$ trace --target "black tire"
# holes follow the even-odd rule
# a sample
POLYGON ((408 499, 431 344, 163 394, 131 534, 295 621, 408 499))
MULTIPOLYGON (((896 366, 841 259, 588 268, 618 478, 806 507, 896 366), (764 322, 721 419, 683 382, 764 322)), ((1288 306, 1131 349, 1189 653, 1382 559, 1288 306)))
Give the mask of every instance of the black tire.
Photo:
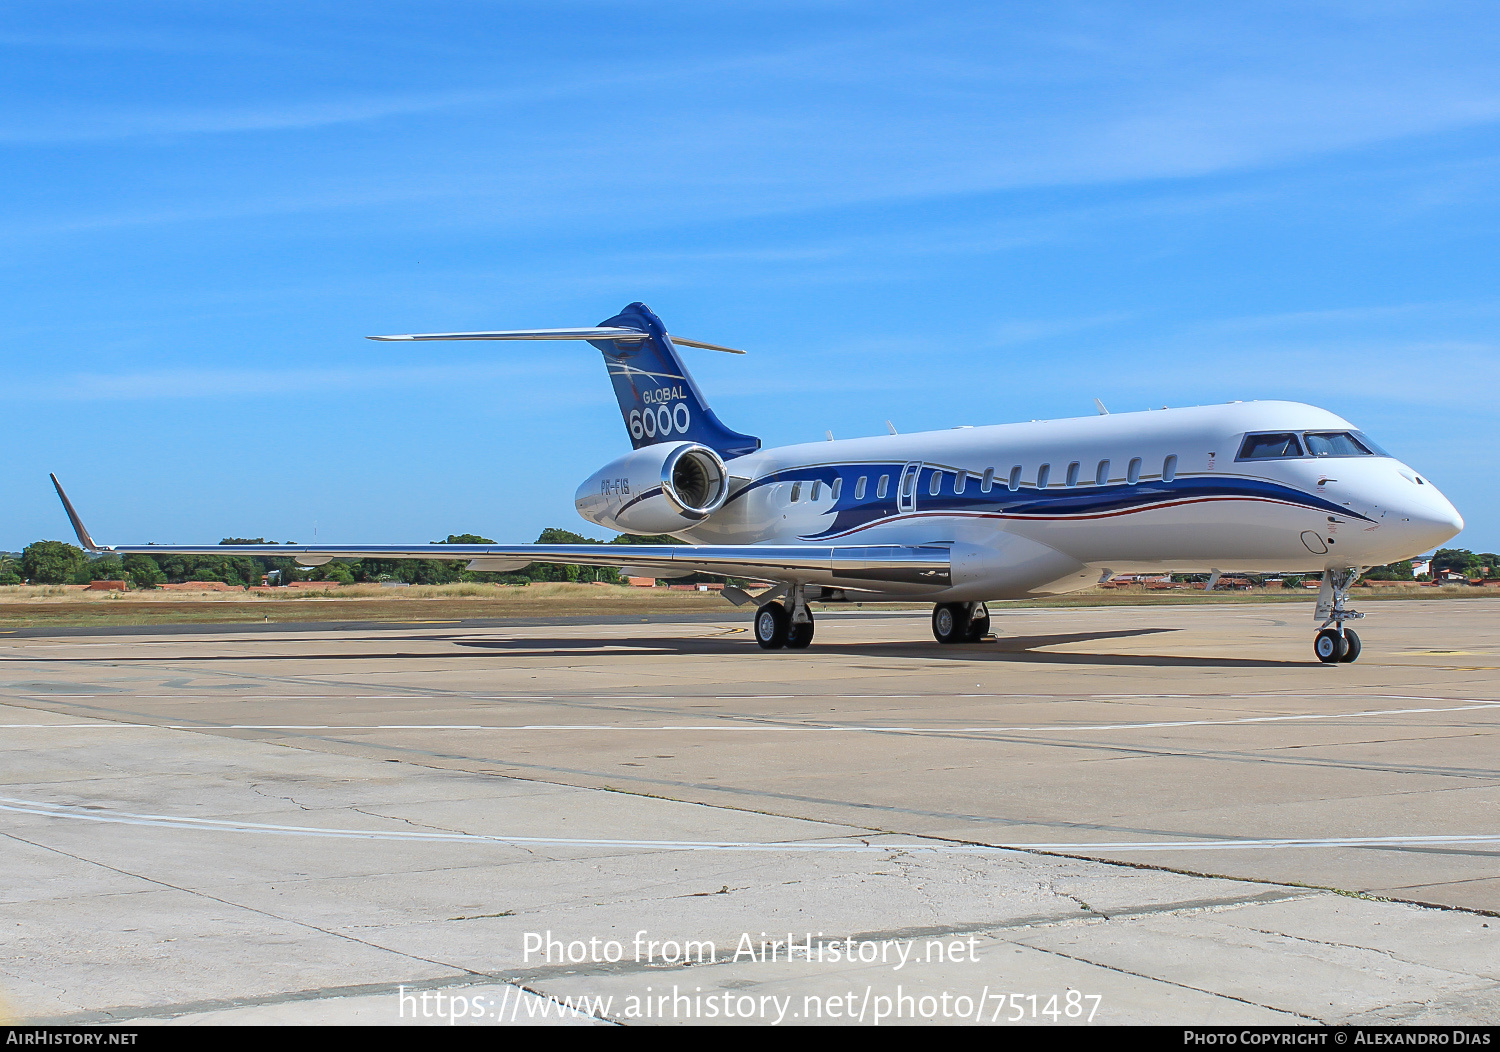
POLYGON ((810 644, 814 635, 814 622, 810 619, 804 623, 793 623, 789 625, 785 646, 790 649, 806 649, 810 644))
POLYGON ((1337 663, 1343 660, 1348 646, 1344 638, 1334 629, 1323 629, 1317 633, 1314 644, 1315 654, 1319 661, 1325 663, 1337 663))
POLYGON ((973 643, 982 641, 991 631, 991 625, 990 616, 986 606, 982 604, 976 604, 975 612, 971 616, 967 636, 967 641, 973 643))
POLYGON ((771 602, 759 608, 754 621, 754 632, 757 642, 762 649, 771 650, 783 648, 787 645, 789 622, 789 616, 783 605, 778 602, 771 602))
POLYGON ((1362 648, 1360 639, 1354 631, 1346 628, 1343 634, 1346 645, 1346 650, 1340 661, 1346 663, 1352 663, 1358 659, 1362 648))
POLYGON ((943 603, 935 606, 932 618, 932 628, 935 639, 942 644, 953 644, 966 641, 969 625, 968 608, 966 604, 952 603, 943 603))

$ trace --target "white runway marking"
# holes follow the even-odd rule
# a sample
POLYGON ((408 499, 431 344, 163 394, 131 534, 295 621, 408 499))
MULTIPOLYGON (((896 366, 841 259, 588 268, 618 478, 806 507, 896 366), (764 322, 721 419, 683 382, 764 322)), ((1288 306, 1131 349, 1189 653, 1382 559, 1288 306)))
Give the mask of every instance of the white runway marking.
POLYGON ((186 829, 201 831, 384 841, 620 848, 654 850, 769 851, 792 852, 912 852, 958 854, 980 854, 1019 850, 1059 852, 1145 852, 1341 847, 1399 847, 1441 845, 1500 844, 1500 834, 1324 838, 1236 839, 1142 842, 1022 843, 1006 845, 840 842, 825 841, 741 842, 627 839, 603 839, 494 835, 451 832, 388 831, 309 827, 98 810, 84 810, 68 805, 0 797, 0 811, 99 823, 186 829))
POLYGON ((1404 701, 1500 703, 1500 699, 1480 699, 1417 695, 1323 692, 1276 691, 1248 693, 1209 692, 1185 694, 1143 693, 1117 694, 967 693, 938 692, 918 694, 845 694, 810 692, 802 694, 706 695, 579 695, 542 694, 532 695, 485 695, 454 692, 441 694, 417 693, 374 695, 267 695, 227 694, 197 695, 185 693, 159 694, 97 693, 79 694, 18 692, 13 696, 30 700, 68 699, 249 701, 256 700, 305 701, 329 700, 486 701, 603 701, 607 702, 672 701, 696 702, 719 701, 778 700, 916 700, 931 698, 961 698, 979 700, 1127 701, 1144 700, 1233 700, 1354 699, 1404 701))
POLYGON ((665 725, 571 724, 512 725, 450 724, 337 725, 259 724, 163 724, 107 722, 39 724, 0 724, 0 730, 53 729, 85 729, 108 730, 155 729, 199 731, 236 730, 267 731, 437 731, 541 732, 558 731, 621 732, 720 732, 773 731, 777 732, 940 733, 960 734, 1097 732, 1202 727, 1228 727, 1249 725, 1475 711, 1500 711, 1500 701, 1478 701, 1461 706, 1373 710, 1319 714, 1290 714, 1215 720, 1189 720, 1072 725, 1068 724, 1019 726, 871 725, 772 722, 758 718, 724 717, 723 721, 710 724, 665 725))

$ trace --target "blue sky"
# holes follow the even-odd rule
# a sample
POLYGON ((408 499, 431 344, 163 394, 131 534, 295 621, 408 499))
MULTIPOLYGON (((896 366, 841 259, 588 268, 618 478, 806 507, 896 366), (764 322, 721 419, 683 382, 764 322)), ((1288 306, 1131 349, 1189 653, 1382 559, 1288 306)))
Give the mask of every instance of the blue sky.
POLYGON ((868 3, 114 3, 7 4, 0 22, 0 423, 0 549, 70 534, 45 475, 56 470, 101 541, 195 542, 243 535, 362 542, 430 541, 456 531, 526 541, 550 524, 588 532, 571 508, 576 482, 628 447, 599 356, 582 344, 376 344, 369 333, 592 324, 641 298, 682 335, 750 349, 744 358, 689 351, 689 364, 724 422, 773 444, 883 432, 1090 414, 1096 396, 1116 411, 1265 397, 1310 401, 1348 417, 1437 482, 1468 519, 1459 546, 1496 551, 1500 288, 1500 20, 1488 5, 1425 3, 911 5, 868 3))

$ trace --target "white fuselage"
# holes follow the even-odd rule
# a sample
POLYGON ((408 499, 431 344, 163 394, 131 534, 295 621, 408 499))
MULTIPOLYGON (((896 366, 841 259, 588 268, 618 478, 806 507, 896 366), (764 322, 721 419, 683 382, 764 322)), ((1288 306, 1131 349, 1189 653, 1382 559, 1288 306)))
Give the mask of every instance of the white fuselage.
MULTIPOLYGON (((953 584, 933 598, 996 599, 1070 591, 1096 582, 1104 572, 1312 571, 1383 564, 1421 554, 1460 532, 1463 519, 1443 495, 1413 469, 1387 455, 1311 455, 1307 433, 1359 433, 1349 422, 1320 408, 1289 402, 1245 402, 813 443, 760 451, 728 461, 730 493, 719 510, 673 535, 693 544, 949 545, 955 554, 953 584), (1296 455, 1241 457, 1246 436, 1282 432, 1298 437, 1296 455)), ((650 496, 639 492, 602 498, 597 477, 580 486, 579 512, 592 521, 616 526, 626 505, 650 496)))

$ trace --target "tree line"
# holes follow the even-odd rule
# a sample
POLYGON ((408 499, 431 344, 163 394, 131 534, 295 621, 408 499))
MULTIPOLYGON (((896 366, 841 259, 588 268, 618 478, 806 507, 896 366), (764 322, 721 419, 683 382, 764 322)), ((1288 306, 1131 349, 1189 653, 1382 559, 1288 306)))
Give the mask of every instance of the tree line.
MULTIPOLYGON (((96 558, 75 545, 48 539, 30 544, 18 556, 0 552, 0 584, 85 584, 102 580, 123 580, 135 588, 150 589, 169 582, 214 581, 245 587, 261 584, 269 574, 276 574, 283 585, 292 581, 324 581, 342 583, 397 581, 410 584, 442 584, 471 581, 516 584, 538 581, 623 583, 617 569, 535 563, 519 571, 502 573, 469 571, 464 560, 389 560, 367 559, 333 562, 315 568, 299 567, 293 558, 268 551, 265 556, 164 555, 132 554, 122 557, 109 553, 96 558)), ((537 539, 537 544, 600 544, 605 542, 559 528, 546 528, 537 539)), ((608 543, 625 547, 638 544, 679 544, 669 536, 620 535, 608 543)), ((474 534, 451 535, 436 544, 494 544, 493 540, 474 534)), ((263 545, 272 550, 279 543, 259 538, 223 538, 222 545, 263 545)), ((681 581, 718 580, 706 575, 693 575, 681 581)), ((628 564, 628 553, 621 551, 621 564, 628 564)))

